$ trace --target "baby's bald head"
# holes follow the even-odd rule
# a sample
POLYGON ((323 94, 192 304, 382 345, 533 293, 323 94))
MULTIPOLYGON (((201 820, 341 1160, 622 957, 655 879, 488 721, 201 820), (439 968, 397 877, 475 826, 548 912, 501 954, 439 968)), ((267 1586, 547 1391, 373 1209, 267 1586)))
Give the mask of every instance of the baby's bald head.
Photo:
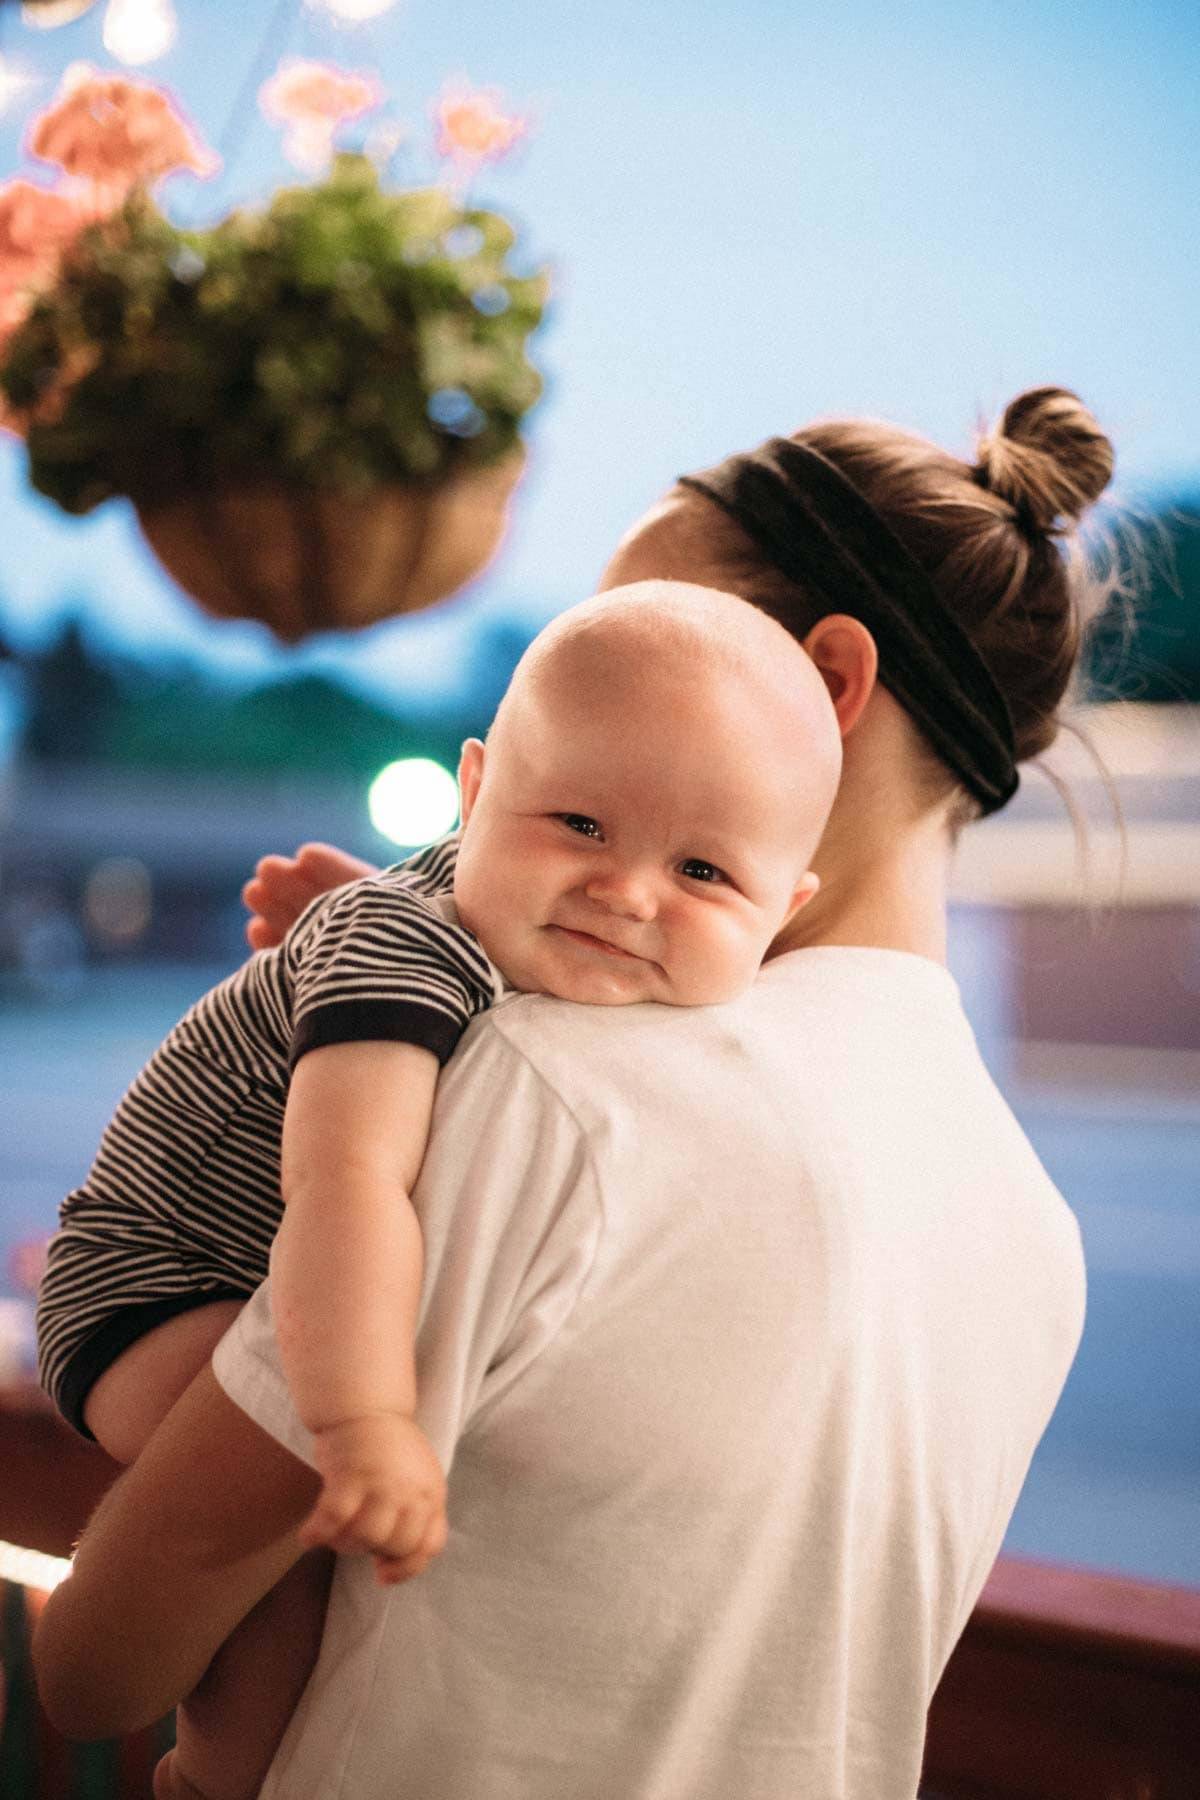
POLYGON ((514 987, 594 1004, 714 1004, 748 988, 778 931, 819 885, 809 865, 831 806, 840 771, 840 741, 831 700, 812 662, 783 628, 739 598, 690 584, 649 581, 607 592, 561 615, 535 640, 518 667, 486 745, 469 740, 460 767, 464 825, 456 866, 455 895, 461 918, 514 987))
POLYGON ((841 770, 841 741, 828 691, 812 660, 780 624, 739 597, 692 583, 651 579, 606 591, 560 614, 534 640, 520 662, 488 736, 489 751, 503 752, 518 735, 568 729, 571 714, 610 715, 616 730, 637 730, 639 717, 659 723, 670 713, 679 732, 695 735, 697 757, 708 760, 715 717, 721 718, 726 748, 730 732, 739 740, 746 765, 796 790, 796 821, 812 851, 831 807, 841 770))

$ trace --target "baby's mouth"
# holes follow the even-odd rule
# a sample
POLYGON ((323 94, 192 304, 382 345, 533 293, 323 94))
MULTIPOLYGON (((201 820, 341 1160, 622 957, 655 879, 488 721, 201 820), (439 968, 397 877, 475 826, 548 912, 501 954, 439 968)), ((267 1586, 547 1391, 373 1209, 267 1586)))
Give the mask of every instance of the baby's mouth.
POLYGON ((647 960, 619 946, 588 932, 560 925, 554 924, 550 928, 589 949, 624 960, 643 961, 647 960))

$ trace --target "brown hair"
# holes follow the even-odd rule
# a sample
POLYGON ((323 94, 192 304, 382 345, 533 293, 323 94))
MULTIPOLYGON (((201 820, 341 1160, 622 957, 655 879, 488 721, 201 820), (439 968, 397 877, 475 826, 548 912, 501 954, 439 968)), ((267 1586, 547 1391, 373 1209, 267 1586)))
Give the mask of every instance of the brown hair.
MULTIPOLYGON (((1079 397, 1063 388, 1043 387, 1025 391, 1009 405, 996 429, 980 434, 975 462, 964 461, 917 435, 879 421, 832 419, 796 431, 793 437, 822 453, 851 480, 926 570, 943 600, 966 628, 1004 695, 1013 719, 1017 761, 1034 758, 1051 745, 1060 727, 1059 710, 1076 665, 1084 630, 1107 597, 1111 583, 1090 575, 1076 533, 1082 515, 1107 487, 1113 472, 1113 447, 1079 397)), ((706 539, 723 561, 736 564, 756 602, 800 636, 824 611, 778 570, 763 565, 754 544, 722 510, 682 488, 689 505, 706 506, 706 539)), ((959 783, 930 747, 926 760, 930 803, 954 793, 959 783)), ((979 810, 962 789, 951 822, 959 826, 979 810)))

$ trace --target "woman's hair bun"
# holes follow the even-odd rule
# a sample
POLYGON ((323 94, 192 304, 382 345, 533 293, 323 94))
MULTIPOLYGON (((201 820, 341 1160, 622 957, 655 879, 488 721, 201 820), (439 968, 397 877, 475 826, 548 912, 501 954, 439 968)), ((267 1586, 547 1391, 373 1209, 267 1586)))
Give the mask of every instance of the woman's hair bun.
POLYGON ((1009 404, 997 429, 979 441, 976 474, 979 483, 1011 504, 1022 523, 1040 532, 1069 531, 1106 488, 1113 474, 1114 456, 1112 444, 1077 395, 1065 389, 1046 386, 1025 391, 1009 404))

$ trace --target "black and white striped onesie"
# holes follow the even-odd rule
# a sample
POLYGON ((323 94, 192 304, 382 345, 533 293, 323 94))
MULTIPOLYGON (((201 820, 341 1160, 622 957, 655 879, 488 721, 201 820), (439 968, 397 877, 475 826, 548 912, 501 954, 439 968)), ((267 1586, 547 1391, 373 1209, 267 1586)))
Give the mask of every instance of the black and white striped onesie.
POLYGON ((330 1043, 382 1039, 425 1045, 444 1063, 470 1019, 501 995, 501 978, 474 937, 458 923, 451 895, 457 835, 395 867, 322 896, 307 909, 277 949, 260 952, 191 1007, 133 1082, 107 1128, 85 1184, 65 1199, 38 1298, 39 1375, 67 1420, 87 1436, 82 1409, 91 1386, 124 1349, 166 1318, 216 1299, 248 1297, 267 1275, 269 1251, 282 1215, 279 1156, 290 1071, 305 1052, 330 1043))

